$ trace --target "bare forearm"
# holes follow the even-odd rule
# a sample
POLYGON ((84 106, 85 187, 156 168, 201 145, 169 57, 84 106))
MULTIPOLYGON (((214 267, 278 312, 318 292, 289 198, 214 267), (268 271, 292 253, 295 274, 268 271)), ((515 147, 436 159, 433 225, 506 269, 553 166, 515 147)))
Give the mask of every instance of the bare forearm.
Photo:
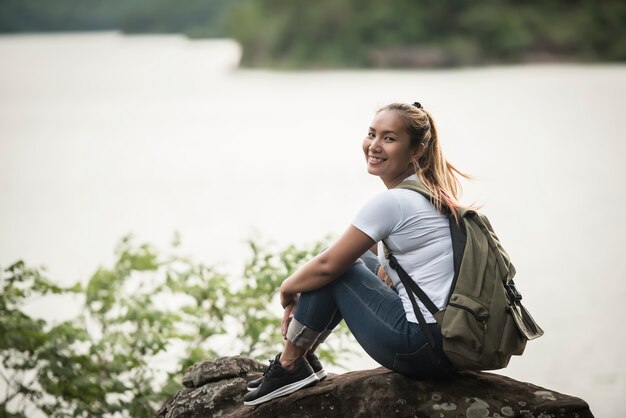
POLYGON ((333 270, 322 253, 309 261, 283 282, 281 286, 281 292, 286 293, 299 293, 311 291, 320 288, 333 281, 341 272, 331 271, 333 270))
POLYGON ((283 282, 281 286, 281 303, 283 307, 293 299, 289 295, 311 291, 322 287, 333 281, 349 268, 359 256, 374 244, 373 240, 368 236, 353 226, 349 226, 348 228, 335 244, 305 264, 292 275, 283 282))

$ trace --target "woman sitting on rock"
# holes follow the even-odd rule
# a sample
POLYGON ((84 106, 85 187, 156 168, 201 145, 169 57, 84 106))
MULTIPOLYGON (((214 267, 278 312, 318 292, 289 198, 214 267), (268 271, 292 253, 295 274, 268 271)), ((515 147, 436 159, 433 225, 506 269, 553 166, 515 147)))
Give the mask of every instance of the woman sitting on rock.
POLYGON ((433 118, 418 102, 412 105, 395 103, 384 107, 376 113, 362 145, 368 173, 380 177, 387 189, 365 204, 337 242, 308 262, 281 284, 280 297, 284 312, 282 327, 286 341, 284 349, 272 362, 262 378, 250 382, 244 400, 245 405, 256 405, 309 386, 324 378, 326 374, 314 352, 343 318, 359 343, 374 360, 385 367, 411 377, 422 378, 440 377, 449 373, 452 367, 441 348, 441 334, 431 313, 418 301, 419 307, 436 341, 436 349, 431 349, 420 327, 409 298, 395 270, 391 269, 383 251, 383 241, 404 269, 438 307, 443 309, 454 275, 452 246, 448 218, 441 209, 458 207, 459 184, 457 174, 466 177, 443 158, 433 118), (429 189, 434 197, 431 201, 415 191, 394 188, 407 179, 418 180, 429 189))

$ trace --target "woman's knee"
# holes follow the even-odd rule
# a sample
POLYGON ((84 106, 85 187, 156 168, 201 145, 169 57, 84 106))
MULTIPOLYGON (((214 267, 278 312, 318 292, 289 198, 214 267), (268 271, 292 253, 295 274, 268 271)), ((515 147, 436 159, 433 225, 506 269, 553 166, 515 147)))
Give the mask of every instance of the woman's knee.
POLYGON ((375 279, 375 282, 380 282, 374 272, 371 271, 363 260, 359 258, 340 276, 336 280, 330 283, 336 287, 337 285, 342 286, 347 284, 351 282, 358 286, 361 286, 363 280, 368 281, 375 279))
POLYGON ((365 265, 368 269, 369 270, 375 274, 377 274, 377 271, 380 265, 378 258, 372 251, 368 250, 362 255, 361 255, 360 259, 365 265))

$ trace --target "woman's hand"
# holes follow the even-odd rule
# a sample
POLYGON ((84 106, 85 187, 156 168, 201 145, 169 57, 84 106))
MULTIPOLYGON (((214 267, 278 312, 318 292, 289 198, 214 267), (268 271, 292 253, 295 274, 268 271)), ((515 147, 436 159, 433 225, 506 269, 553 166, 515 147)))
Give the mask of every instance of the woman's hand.
POLYGON ((282 307, 286 309, 289 305, 295 305, 299 299, 300 294, 298 293, 287 293, 283 291, 281 286, 280 295, 280 302, 282 307))
POLYGON ((294 303, 289 305, 284 309, 283 317, 281 323, 281 328, 282 334, 284 339, 286 339, 286 336, 288 328, 292 318, 293 318, 293 313, 297 304, 297 302, 294 303))
POLYGON ((280 302, 284 309, 283 317, 281 323, 281 329, 283 338, 286 338, 287 330, 290 322, 293 317, 293 313, 298 302, 300 295, 299 293, 288 293, 283 291, 283 288, 281 284, 280 295, 280 302))

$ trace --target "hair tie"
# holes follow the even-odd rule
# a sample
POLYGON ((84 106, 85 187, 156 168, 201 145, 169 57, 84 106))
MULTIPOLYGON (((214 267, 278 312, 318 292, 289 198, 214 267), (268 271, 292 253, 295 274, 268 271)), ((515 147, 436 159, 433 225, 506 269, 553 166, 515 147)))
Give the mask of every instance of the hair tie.
POLYGON ((414 106, 420 109, 422 109, 422 107, 421 103, 417 102, 414 102, 413 105, 414 106))

